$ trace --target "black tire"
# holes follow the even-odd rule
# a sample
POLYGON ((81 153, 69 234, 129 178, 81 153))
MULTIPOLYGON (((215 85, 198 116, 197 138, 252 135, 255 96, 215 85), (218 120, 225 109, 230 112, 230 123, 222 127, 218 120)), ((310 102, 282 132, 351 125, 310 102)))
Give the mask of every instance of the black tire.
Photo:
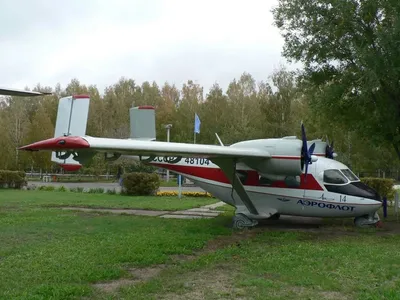
POLYGON ((277 213, 273 215, 268 219, 273 220, 279 220, 280 216, 280 215, 281 214, 277 213))

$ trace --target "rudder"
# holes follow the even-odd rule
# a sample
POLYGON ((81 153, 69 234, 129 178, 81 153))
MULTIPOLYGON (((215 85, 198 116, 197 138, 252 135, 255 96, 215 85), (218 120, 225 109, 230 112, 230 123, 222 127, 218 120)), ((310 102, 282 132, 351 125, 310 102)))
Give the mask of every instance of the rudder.
MULTIPOLYGON (((67 136, 82 136, 86 135, 87 122, 90 102, 90 96, 86 95, 75 95, 62 98, 59 101, 54 137, 67 136)), ((62 157, 61 153, 52 152, 51 161, 61 165, 65 171, 75 171, 80 169, 81 165, 79 162, 75 161, 71 155, 66 158, 62 157)))
POLYGON ((153 106, 140 106, 134 107, 129 109, 130 117, 130 139, 151 140, 156 140, 155 114, 155 110, 153 106))

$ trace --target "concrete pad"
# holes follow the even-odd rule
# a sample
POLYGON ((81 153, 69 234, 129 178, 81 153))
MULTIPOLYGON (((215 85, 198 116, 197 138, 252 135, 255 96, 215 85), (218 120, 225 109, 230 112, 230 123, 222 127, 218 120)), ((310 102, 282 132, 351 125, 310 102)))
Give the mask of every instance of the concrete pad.
POLYGON ((204 208, 214 209, 218 207, 220 207, 225 205, 227 204, 221 201, 219 202, 217 202, 217 203, 204 206, 201 207, 204 208))
POLYGON ((184 211, 174 211, 176 212, 172 212, 169 214, 178 215, 192 215, 203 216, 216 217, 220 214, 219 213, 213 212, 202 212, 184 211))
POLYGON ((201 208, 197 208, 187 209, 186 211, 201 212, 213 212, 215 211, 208 209, 210 208, 206 208, 200 207, 201 208))
POLYGON ((72 210, 90 212, 105 212, 119 214, 139 215, 146 216, 159 216, 165 214, 170 213, 170 211, 158 211, 148 210, 128 209, 102 209, 90 208, 70 207, 62 207, 63 210, 72 210))
POLYGON ((207 219, 214 218, 210 216, 206 216, 190 215, 180 215, 170 214, 166 214, 159 217, 163 218, 167 218, 182 219, 207 219))

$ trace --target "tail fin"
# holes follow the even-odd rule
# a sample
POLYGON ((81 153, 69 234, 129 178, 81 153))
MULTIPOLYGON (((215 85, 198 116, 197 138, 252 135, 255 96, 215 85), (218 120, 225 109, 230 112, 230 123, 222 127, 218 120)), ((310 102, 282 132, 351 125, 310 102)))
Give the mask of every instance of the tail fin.
MULTIPOLYGON (((88 114, 89 110, 90 98, 88 95, 76 95, 62 98, 59 101, 54 137, 67 136, 71 135, 74 136, 84 136, 86 132, 88 114)), ((53 152, 51 160, 59 164, 67 171, 75 171, 80 169, 81 164, 73 159, 72 155, 65 154, 53 152)))
POLYGON ((130 109, 129 114, 130 112, 130 139, 151 140, 156 140, 155 114, 155 110, 153 106, 139 106, 130 109))

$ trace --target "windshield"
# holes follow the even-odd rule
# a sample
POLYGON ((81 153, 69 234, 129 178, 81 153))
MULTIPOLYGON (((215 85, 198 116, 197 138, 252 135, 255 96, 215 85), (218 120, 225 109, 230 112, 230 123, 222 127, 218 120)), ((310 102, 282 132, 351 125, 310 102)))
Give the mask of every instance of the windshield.
POLYGON ((338 170, 336 169, 332 169, 330 170, 326 170, 324 171, 323 180, 325 183, 332 184, 344 184, 348 182, 347 178, 338 170))
POLYGON ((351 181, 359 181, 359 178, 349 169, 341 169, 341 172, 351 181))

